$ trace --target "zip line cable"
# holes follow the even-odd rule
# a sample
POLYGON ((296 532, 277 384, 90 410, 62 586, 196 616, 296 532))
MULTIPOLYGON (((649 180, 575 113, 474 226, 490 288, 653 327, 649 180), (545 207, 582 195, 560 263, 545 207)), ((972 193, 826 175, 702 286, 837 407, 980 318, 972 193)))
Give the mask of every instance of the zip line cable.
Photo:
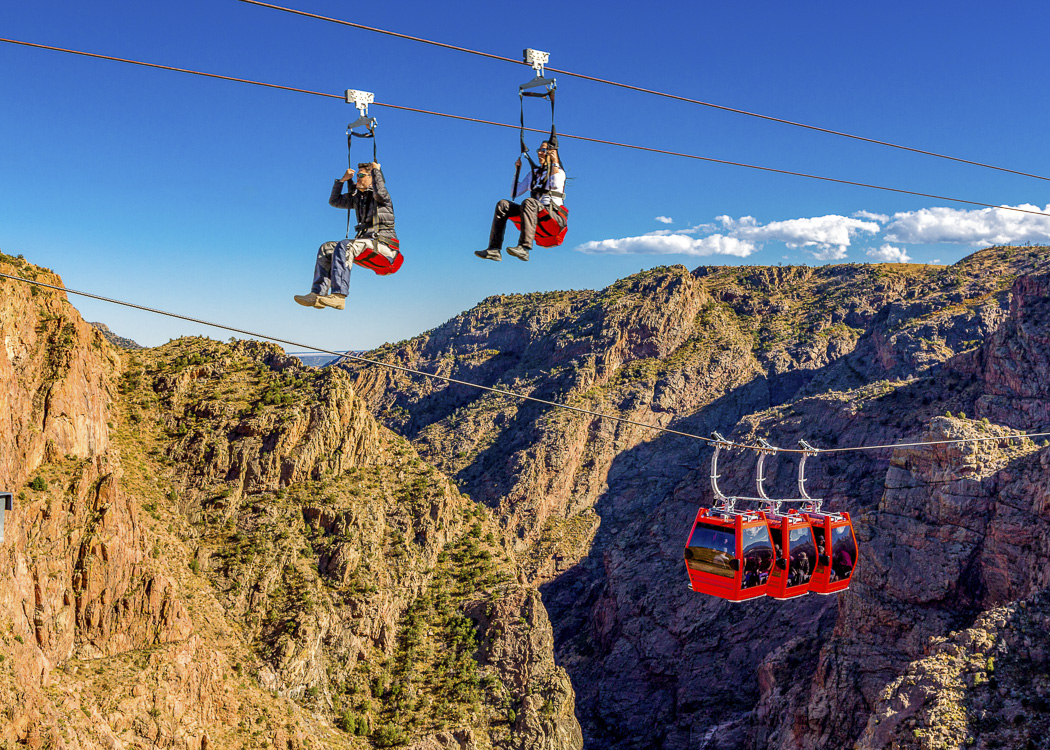
MULTIPOLYGON (((558 137, 624 148, 773 173, 871 189, 981 207, 1050 217, 1050 213, 903 189, 745 163, 703 156, 576 135, 560 133, 558 137)), ((1 42, 136 65, 270 88, 336 99, 345 101, 344 96, 211 73, 40 44, 4 38, 0 38, 1 42)), ((464 116, 387 103, 374 102, 375 106, 518 130, 521 126, 464 116)), ((530 132, 546 134, 545 130, 526 128, 530 132)))
MULTIPOLYGON (((559 139, 565 138, 678 157, 725 165, 846 185, 953 202, 993 209, 1008 210, 1041 216, 1050 217, 1050 213, 949 197, 897 188, 787 170, 667 150, 563 133, 558 133, 559 139)), ((519 130, 519 126, 480 119, 397 105, 375 102, 375 105, 389 108, 514 129, 519 130)), ((524 129, 533 132, 547 134, 548 131, 532 128, 524 129)))
POLYGON ((344 96, 331 94, 303 89, 210 73, 112 56, 12 39, 0 38, 1 42, 88 57, 177 72, 259 86, 339 99, 344 101, 344 96))
MULTIPOLYGON (((546 66, 546 71, 647 94, 684 102, 823 133, 980 167, 1041 180, 1050 181, 1048 177, 921 149, 763 114, 660 91, 546 66)), ((527 64, 520 60, 400 33, 264 2, 260 0, 237 0, 240 2, 385 35, 497 60, 518 64, 527 64)))
MULTIPOLYGON (((68 294, 72 294, 96 300, 245 335, 274 343, 291 345, 306 350, 322 353, 458 385, 462 385, 509 397, 647 429, 738 449, 770 453, 770 447, 745 445, 675 430, 566 404, 542 399, 508 390, 487 386, 350 354, 317 347, 187 316, 144 306, 125 301, 57 286, 0 272, 0 278, 7 279, 68 294)), ((772 451, 782 453, 814 454, 919 447, 947 444, 1009 440, 1050 436, 1050 433, 1020 433, 1007 436, 943 440, 868 446, 860 446, 809 450, 772 447, 772 451)))

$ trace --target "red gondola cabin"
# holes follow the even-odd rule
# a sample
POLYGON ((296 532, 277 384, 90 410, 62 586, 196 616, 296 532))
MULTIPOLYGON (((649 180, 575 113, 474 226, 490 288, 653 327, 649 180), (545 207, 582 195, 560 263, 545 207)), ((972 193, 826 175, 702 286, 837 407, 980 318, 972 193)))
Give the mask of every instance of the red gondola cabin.
POLYGON ((829 594, 848 589, 858 558, 858 547, 848 512, 826 514, 813 512, 804 513, 812 523, 817 549, 817 564, 811 580, 810 591, 821 594, 829 594))
POLYGON ((765 514, 757 511, 723 512, 701 507, 690 532, 684 554, 691 587, 695 591, 734 601, 741 601, 763 596, 766 592, 768 577, 774 563, 774 555, 765 514))
POLYGON ((817 564, 817 548, 812 524, 806 516, 796 512, 791 512, 786 515, 767 513, 767 519, 776 557, 774 566, 770 574, 766 592, 768 596, 778 599, 787 599, 805 595, 809 592, 814 569, 817 564))

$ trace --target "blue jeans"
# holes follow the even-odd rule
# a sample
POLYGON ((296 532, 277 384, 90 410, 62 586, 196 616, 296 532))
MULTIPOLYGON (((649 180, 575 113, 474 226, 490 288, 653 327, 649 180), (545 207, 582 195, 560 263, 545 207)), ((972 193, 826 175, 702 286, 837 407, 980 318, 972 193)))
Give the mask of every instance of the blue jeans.
POLYGON ((372 239, 346 239, 338 241, 324 242, 318 249, 313 283, 311 291, 315 294, 321 295, 334 294, 347 295, 349 291, 350 275, 350 268, 347 258, 351 261, 366 250, 374 250, 387 257, 393 257, 395 253, 382 244, 372 239))

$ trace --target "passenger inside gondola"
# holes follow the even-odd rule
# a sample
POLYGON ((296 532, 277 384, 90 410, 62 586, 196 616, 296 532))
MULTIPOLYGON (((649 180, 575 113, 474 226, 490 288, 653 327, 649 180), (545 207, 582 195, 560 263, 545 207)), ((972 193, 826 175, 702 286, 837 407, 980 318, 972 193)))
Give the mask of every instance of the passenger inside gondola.
POLYGON ((818 525, 814 525, 813 529, 818 555, 822 555, 826 554, 825 547, 825 532, 823 527, 818 525))
POLYGON ((790 547, 789 586, 796 586, 808 583, 811 577, 813 568, 812 562, 817 554, 810 526, 802 528, 792 529, 789 533, 790 547))
POLYGON ((832 580, 844 580, 851 576, 857 557, 857 550, 855 541, 849 526, 841 526, 832 529, 832 580))
POLYGON ((742 580, 742 588, 747 588, 762 584, 766 581, 773 564, 773 552, 768 529, 765 525, 743 529, 743 559, 744 574, 742 580))
POLYGON ((780 527, 771 525, 770 531, 772 547, 778 560, 784 558, 783 551, 782 531, 780 527))

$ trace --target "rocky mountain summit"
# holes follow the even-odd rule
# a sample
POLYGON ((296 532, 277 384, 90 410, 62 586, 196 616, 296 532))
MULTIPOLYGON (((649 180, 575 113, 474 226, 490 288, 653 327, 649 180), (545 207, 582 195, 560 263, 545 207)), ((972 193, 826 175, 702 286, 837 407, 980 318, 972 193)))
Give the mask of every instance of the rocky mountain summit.
MULTIPOLYGON (((366 354, 372 359, 573 406, 576 412, 369 364, 311 368, 268 343, 191 338, 144 350, 120 350, 82 320, 62 294, 11 281, 0 282, 0 423, 0 487, 17 493, 0 558, 0 746, 57 747, 536 749, 1043 747, 1046 735, 1050 450, 1044 440, 1006 438, 1017 431, 1050 432, 1050 247, 996 247, 947 267, 900 265, 654 268, 599 290, 491 297, 431 332, 366 354), (761 437, 786 448, 803 439, 825 450, 807 464, 809 492, 854 516, 861 556, 852 588, 837 596, 732 604, 695 594, 687 586, 681 550, 697 506, 709 502, 709 447, 697 438, 716 430, 743 444, 761 437), (837 453, 837 448, 960 439, 968 441, 837 453)), ((733 450, 720 461, 721 485, 730 493, 753 490, 755 454, 733 450)), ((784 452, 766 461, 768 491, 794 497, 798 459, 784 452)), ((2 255, 3 272, 61 285, 52 273, 2 255)))
POLYGON ((122 349, 135 350, 144 348, 136 342, 130 339, 118 335, 111 330, 106 324, 99 322, 91 322, 90 325, 100 331, 106 339, 110 343, 117 347, 122 349))

